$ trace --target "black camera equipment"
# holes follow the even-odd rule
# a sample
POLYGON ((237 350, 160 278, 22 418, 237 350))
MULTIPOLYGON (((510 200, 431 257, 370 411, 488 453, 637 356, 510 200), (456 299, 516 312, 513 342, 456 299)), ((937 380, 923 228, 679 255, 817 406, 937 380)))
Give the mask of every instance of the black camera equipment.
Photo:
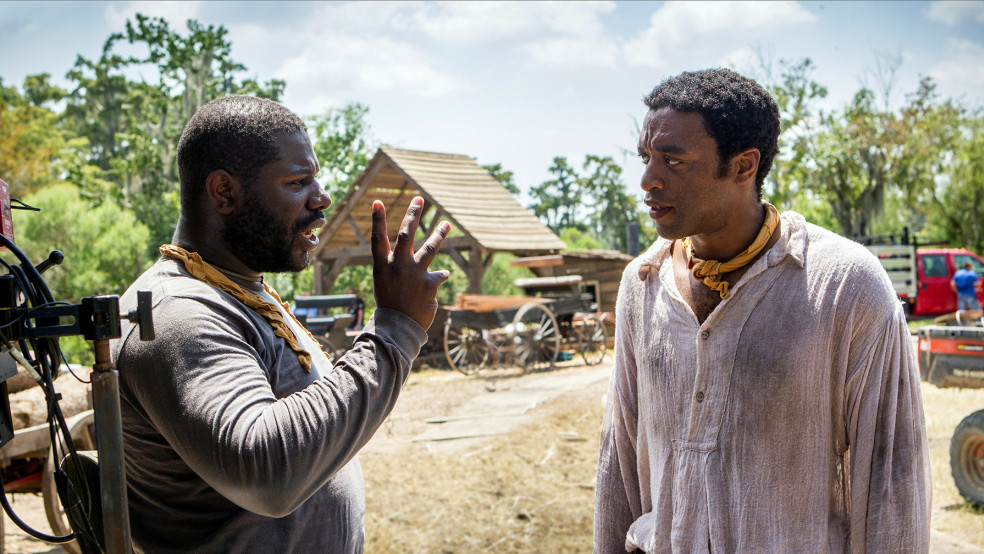
MULTIPOLYGON (((17 373, 16 365, 20 364, 29 372, 45 394, 52 456, 66 457, 60 468, 56 462, 54 476, 59 498, 74 533, 62 536, 47 535, 31 528, 15 515, 4 493, 0 495, 0 502, 12 521, 31 536, 50 543, 65 543, 75 539, 83 552, 129 552, 130 546, 120 415, 118 376, 109 354, 109 340, 121 337, 118 296, 95 296, 82 298, 79 304, 55 301, 42 275, 45 270, 64 261, 63 253, 55 251, 36 266, 13 243, 8 210, 37 208, 11 206, 5 195, 6 184, 0 179, 0 199, 3 216, 0 246, 13 254, 17 261, 11 264, 0 258, 0 267, 8 272, 0 277, 0 427, 0 448, 15 438, 6 381, 17 373), (98 481, 84 473, 89 458, 79 455, 59 405, 60 395, 55 391, 54 383, 64 358, 58 343, 59 337, 79 335, 93 343, 95 358, 91 379, 98 459, 98 481), (59 444, 65 450, 59 456, 59 444)), ((141 340, 152 340, 154 336, 150 291, 139 291, 138 308, 122 317, 138 324, 141 340)))

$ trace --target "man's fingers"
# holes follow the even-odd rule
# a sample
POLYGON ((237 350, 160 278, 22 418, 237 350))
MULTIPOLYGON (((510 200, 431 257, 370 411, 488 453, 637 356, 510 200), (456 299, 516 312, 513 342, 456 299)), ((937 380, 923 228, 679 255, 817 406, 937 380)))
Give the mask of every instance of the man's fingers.
POLYGON ((387 231, 385 208, 383 204, 380 200, 375 200, 372 205, 371 212, 372 225, 370 242, 372 255, 375 261, 385 262, 388 258, 390 250, 390 246, 387 231))
POLYGON ((436 295, 436 288, 447 281, 449 278, 449 270, 441 270, 437 271, 428 273, 438 279, 435 288, 435 297, 436 295))
POLYGON ((450 224, 445 221, 441 221, 437 228, 423 245, 418 250, 414 256, 414 261, 419 264, 428 267, 435 257, 450 229, 450 224))
POLYGON ((415 234, 423 208, 424 203, 423 198, 416 196, 411 201, 406 213, 396 240, 396 244, 394 248, 394 257, 397 259, 405 259, 411 257, 413 247, 415 234))

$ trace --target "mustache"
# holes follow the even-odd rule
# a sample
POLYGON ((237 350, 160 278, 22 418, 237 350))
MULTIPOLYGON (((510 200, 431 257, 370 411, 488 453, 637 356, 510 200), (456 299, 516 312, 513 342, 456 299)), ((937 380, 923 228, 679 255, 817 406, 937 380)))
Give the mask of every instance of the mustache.
POLYGON ((307 227, 313 223, 317 221, 326 219, 322 210, 317 210, 311 214, 311 216, 304 219, 295 224, 294 229, 295 232, 299 232, 307 227))

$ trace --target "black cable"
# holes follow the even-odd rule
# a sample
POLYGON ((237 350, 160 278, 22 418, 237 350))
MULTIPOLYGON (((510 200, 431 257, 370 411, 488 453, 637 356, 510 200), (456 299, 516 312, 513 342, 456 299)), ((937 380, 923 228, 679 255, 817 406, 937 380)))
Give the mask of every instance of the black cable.
MULTIPOLYGON (((31 528, 15 514, 7 499, 6 491, 2 491, 0 495, 0 503, 8 517, 22 530, 33 537, 46 542, 59 544, 68 542, 76 538, 75 533, 63 536, 57 536, 47 535, 31 528)), ((0 474, 0 491, 3 487, 2 474, 0 474)))
POLYGON ((30 282, 38 285, 42 301, 47 302, 53 301, 50 291, 37 269, 20 249, 16 247, 12 241, 0 233, 0 243, 13 253, 18 258, 21 267, 30 278, 30 282))
MULTIPOLYGON (((72 456, 78 456, 70 430, 58 403, 60 399, 54 389, 52 368, 57 369, 64 356, 56 337, 34 337, 31 331, 34 327, 28 311, 29 307, 11 323, 22 320, 27 337, 17 341, 25 360, 32 366, 40 377, 38 383, 45 394, 51 450, 49 455, 58 458, 60 430, 65 448, 72 456)), ((17 516, 7 500, 5 490, 0 495, 0 503, 10 519, 20 528, 32 537, 51 543, 65 543, 77 538, 89 540, 101 551, 101 547, 85 511, 78 517, 79 510, 75 510, 79 497, 72 484, 63 471, 56 467, 55 474, 59 499, 67 513, 75 515, 73 523, 84 524, 85 529, 81 535, 74 533, 63 536, 48 535, 32 529, 17 516), (73 494, 76 504, 69 506, 73 494)), ((11 265, 4 261, 0 261, 15 278, 19 287, 26 297, 27 304, 36 308, 59 304, 54 301, 50 291, 37 269, 20 249, 4 236, 0 235, 0 243, 13 253, 21 263, 17 265, 11 265)), ((1 331, 0 338, 6 347, 13 348, 1 331)), ((0 475, 0 487, 2 487, 2 475, 0 475)))

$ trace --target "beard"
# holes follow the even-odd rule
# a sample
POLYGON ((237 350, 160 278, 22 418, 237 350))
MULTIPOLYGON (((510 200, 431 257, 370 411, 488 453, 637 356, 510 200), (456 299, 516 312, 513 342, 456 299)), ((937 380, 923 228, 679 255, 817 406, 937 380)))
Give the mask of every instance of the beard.
POLYGON ((297 253, 294 244, 302 230, 315 221, 323 218, 323 211, 314 211, 310 217, 291 225, 280 219, 260 202, 250 189, 246 190, 240 209, 227 217, 222 234, 226 246, 235 256, 252 270, 262 273, 298 272, 306 268, 310 262, 310 254, 307 250, 297 253))

